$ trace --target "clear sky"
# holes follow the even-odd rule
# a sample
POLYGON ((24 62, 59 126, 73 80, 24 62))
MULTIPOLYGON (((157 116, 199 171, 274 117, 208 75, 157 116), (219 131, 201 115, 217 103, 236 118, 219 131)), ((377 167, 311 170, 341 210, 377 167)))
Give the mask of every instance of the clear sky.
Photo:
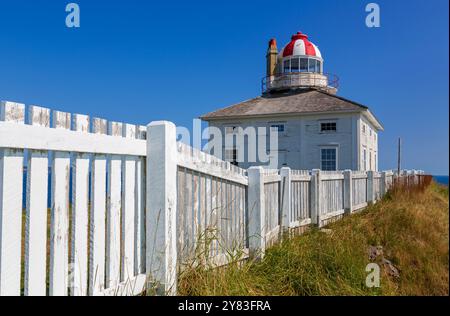
POLYGON ((81 28, 71 30, 65 26, 65 5, 71 1, 47 0, 12 1, 0 0, 0 99, 39 105, 74 113, 87 114, 112 120, 144 125, 154 120, 168 120, 191 128, 193 118, 210 111, 257 96, 261 93, 260 81, 265 73, 265 56, 268 39, 275 37, 280 48, 287 43, 294 32, 301 31, 309 35, 312 42, 319 46, 325 61, 324 70, 340 77, 340 95, 369 106, 386 128, 380 136, 379 163, 381 169, 396 168, 396 137, 403 137, 404 168, 421 168, 434 174, 448 174, 449 156, 449 79, 448 0, 370 1, 347 0, 293 1, 139 1, 135 0, 111 1, 77 0, 81 10, 81 28), (373 1, 381 7, 381 28, 366 28, 365 5, 373 1))

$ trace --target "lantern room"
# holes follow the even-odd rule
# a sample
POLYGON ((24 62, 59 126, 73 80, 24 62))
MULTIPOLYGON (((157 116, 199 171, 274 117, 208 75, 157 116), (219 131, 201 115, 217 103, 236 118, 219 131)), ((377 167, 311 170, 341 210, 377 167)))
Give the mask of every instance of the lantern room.
POLYGON ((317 88, 324 89, 332 93, 336 93, 337 89, 338 80, 336 76, 324 73, 323 68, 323 60, 322 55, 318 47, 308 40, 308 35, 298 32, 291 37, 291 41, 279 52, 278 51, 275 38, 270 40, 266 57, 267 61, 267 73, 265 78, 263 78, 262 87, 263 93, 268 93, 286 90, 308 88, 317 88))

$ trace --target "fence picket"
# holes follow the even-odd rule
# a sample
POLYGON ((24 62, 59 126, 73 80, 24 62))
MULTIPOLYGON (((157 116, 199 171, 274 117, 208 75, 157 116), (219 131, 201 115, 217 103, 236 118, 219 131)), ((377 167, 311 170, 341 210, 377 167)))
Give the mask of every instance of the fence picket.
MULTIPOLYGON (((70 177, 70 153, 55 151, 53 154, 51 179, 52 177, 51 192, 52 205, 51 209, 50 258, 50 287, 49 292, 51 296, 67 296, 68 292, 68 261, 69 223, 69 199, 70 177)), ((70 130, 71 121, 69 113, 57 111, 53 111, 53 128, 60 129, 70 130)))
MULTIPOLYGON (((105 287, 105 232, 106 200, 106 155, 95 154, 92 158, 91 173, 92 173, 91 182, 91 206, 89 226, 89 276, 89 295, 97 295, 103 291, 105 287)), ((92 132, 95 134, 106 134, 106 130, 107 124, 105 120, 94 118, 92 124, 92 132)))
MULTIPOLYGON (((21 255, 20 251, 21 247, 22 215, 23 167, 23 150, 9 149, 0 149, 0 295, 20 295, 20 272, 21 255)), ((17 124, 24 124, 24 105, 12 102, 1 102, 0 107, 0 121, 17 124)))
MULTIPOLYGON (((75 153, 73 157, 72 166, 72 210, 71 214, 72 218, 71 223, 72 227, 71 250, 70 284, 71 295, 76 296, 83 296, 87 295, 88 248, 88 218, 89 196, 89 155, 85 153, 75 153)), ((89 117, 84 115, 73 114, 73 130, 84 134, 89 132, 89 117)))
MULTIPOLYGON (((46 295, 46 280, 47 218, 48 214, 47 207, 48 185, 48 153, 45 151, 40 151, 30 150, 28 156, 27 170, 26 201, 25 245, 24 272, 24 295, 29 296, 42 296, 46 295)), ((50 110, 48 109, 35 106, 30 106, 29 110, 30 124, 36 126, 50 128, 50 110)))
MULTIPOLYGON (((107 184, 108 184, 107 189, 106 238, 106 287, 111 288, 116 288, 120 281, 120 271, 121 251, 120 244, 121 232, 120 228, 121 224, 121 206, 122 202, 121 187, 121 172, 122 164, 121 157, 116 155, 110 155, 108 159, 107 175, 108 179, 107 184)), ((108 132, 109 136, 122 137, 122 124, 115 122, 109 122, 108 132)))
MULTIPOLYGON (((136 157, 130 156, 124 156, 122 163, 122 215, 121 217, 122 221, 121 225, 123 249, 123 254, 121 257, 121 280, 126 282, 134 277, 135 273, 134 262, 135 258, 134 254, 135 246, 134 240, 135 236, 135 219, 136 203, 135 199, 136 181, 136 157)), ((136 125, 124 124, 123 129, 123 137, 128 138, 136 138, 136 125)))
MULTIPOLYGON (((135 178, 136 182, 135 187, 135 220, 135 247, 134 254, 135 256, 134 261, 135 269, 134 274, 137 275, 145 271, 145 192, 146 190, 145 185, 146 179, 145 181, 146 168, 145 159, 139 156, 136 160, 136 173, 135 178)), ((146 139, 146 127, 142 126, 136 126, 136 138, 141 139, 146 139)))

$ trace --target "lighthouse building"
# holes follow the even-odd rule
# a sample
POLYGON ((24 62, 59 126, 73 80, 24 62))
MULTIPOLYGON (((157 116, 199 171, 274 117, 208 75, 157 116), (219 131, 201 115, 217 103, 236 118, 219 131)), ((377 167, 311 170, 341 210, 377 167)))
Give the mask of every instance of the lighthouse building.
POLYGON ((278 142, 277 151, 271 154, 277 155, 278 167, 288 166, 292 169, 353 170, 378 170, 378 135, 383 129, 382 125, 366 106, 337 95, 339 81, 337 76, 324 72, 324 60, 318 47, 309 40, 307 35, 299 32, 291 37, 291 41, 279 51, 275 39, 270 39, 266 56, 267 66, 266 76, 262 80, 262 95, 206 114, 200 117, 212 127, 220 128, 223 136, 221 158, 244 168, 257 165, 266 165, 266 161, 248 159, 248 137, 244 137, 244 142, 240 143, 227 142, 226 139, 244 135, 236 135, 253 126, 259 132, 259 127, 278 132, 278 142))

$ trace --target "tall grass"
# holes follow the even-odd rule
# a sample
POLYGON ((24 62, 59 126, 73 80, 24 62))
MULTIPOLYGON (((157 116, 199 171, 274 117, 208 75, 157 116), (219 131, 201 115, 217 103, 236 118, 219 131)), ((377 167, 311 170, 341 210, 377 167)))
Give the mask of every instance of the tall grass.
POLYGON ((219 269, 207 269, 196 267, 186 270, 180 276, 178 285, 179 295, 448 295, 449 269, 449 207, 448 188, 433 184, 423 192, 413 192, 399 191, 388 194, 384 199, 360 213, 347 217, 326 227, 323 231, 312 229, 303 235, 292 238, 284 238, 283 241, 267 250, 264 259, 260 261, 249 261, 243 264, 236 262, 219 269), (381 266, 381 283, 379 288, 368 288, 365 281, 367 276, 366 265, 372 261, 368 258, 370 246, 382 247, 382 255, 373 260, 381 266), (383 259, 388 259, 399 272, 398 276, 392 275, 383 263, 383 259))

